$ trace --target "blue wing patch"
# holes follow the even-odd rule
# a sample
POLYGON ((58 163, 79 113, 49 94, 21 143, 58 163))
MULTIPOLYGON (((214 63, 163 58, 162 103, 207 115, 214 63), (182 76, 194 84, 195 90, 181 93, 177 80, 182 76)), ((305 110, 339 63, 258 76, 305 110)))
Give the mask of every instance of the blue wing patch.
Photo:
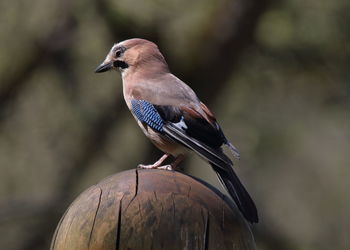
POLYGON ((163 128, 164 122, 155 108, 152 104, 144 100, 131 100, 132 111, 138 120, 146 124, 153 129, 159 132, 163 132, 163 128))

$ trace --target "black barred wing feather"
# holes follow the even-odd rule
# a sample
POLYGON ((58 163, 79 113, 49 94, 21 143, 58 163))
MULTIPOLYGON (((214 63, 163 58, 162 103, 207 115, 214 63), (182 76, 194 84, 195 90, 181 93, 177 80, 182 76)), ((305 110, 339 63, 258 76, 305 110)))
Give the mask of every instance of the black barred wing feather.
POLYGON ((163 132, 163 128, 164 122, 160 115, 153 105, 150 103, 144 100, 131 100, 132 112, 139 121, 148 125, 149 127, 158 132, 163 132))

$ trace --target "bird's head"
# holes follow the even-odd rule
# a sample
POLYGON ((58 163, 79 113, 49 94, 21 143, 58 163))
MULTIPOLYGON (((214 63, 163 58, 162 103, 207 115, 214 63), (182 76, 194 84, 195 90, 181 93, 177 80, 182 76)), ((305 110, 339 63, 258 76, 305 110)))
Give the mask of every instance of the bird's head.
POLYGON ((123 73, 131 71, 135 72, 139 70, 155 71, 153 70, 164 71, 168 71, 168 67, 166 62, 163 56, 160 52, 156 44, 147 40, 136 38, 132 39, 126 40, 113 45, 113 46, 107 55, 105 59, 95 70, 96 73, 100 73, 108 71, 112 69, 119 69, 123 73))

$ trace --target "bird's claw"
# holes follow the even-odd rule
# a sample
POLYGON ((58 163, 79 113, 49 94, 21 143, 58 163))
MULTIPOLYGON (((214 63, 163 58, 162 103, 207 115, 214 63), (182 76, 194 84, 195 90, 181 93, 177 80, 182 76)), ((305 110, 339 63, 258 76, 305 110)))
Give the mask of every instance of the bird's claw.
POLYGON ((173 165, 168 164, 170 165, 166 165, 160 166, 156 169, 170 170, 170 171, 174 170, 172 166, 173 165))

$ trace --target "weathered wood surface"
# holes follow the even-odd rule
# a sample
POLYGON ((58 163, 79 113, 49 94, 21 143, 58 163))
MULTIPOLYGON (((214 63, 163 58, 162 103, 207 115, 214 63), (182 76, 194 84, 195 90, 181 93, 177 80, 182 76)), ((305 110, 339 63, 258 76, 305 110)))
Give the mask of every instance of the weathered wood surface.
POLYGON ((51 244, 51 249, 59 250, 78 249, 103 249, 107 250, 130 249, 231 249, 242 250, 255 249, 255 243, 249 227, 235 206, 214 188, 203 182, 181 173, 164 170, 145 170, 135 169, 116 174, 105 179, 83 192, 71 205, 63 216, 57 228, 51 244))

